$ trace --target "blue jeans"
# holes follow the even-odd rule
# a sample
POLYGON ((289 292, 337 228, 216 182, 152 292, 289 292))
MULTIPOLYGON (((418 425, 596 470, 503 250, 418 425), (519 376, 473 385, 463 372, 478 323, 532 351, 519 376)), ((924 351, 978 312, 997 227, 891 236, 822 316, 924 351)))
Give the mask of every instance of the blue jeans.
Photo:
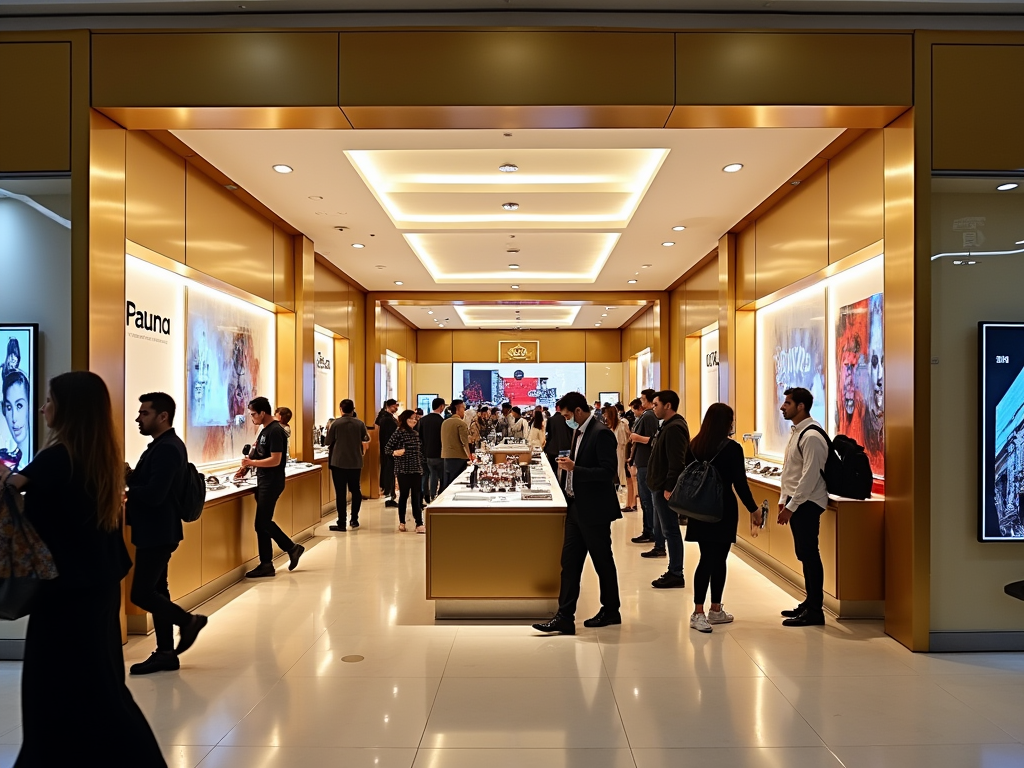
POLYGON ((660 522, 656 513, 651 491, 646 484, 647 467, 636 467, 637 473, 636 477, 638 493, 643 514, 643 527, 642 534, 653 538, 655 547, 663 549, 665 545, 665 539, 662 533, 660 522))
POLYGON ((668 554, 668 571, 676 575, 683 575, 683 549, 682 536, 678 520, 678 515, 669 506, 668 502, 661 491, 651 490, 652 495, 665 546, 668 554))
POLYGON ((443 486, 444 476, 444 460, 440 458, 425 458, 426 470, 423 475, 423 498, 425 502, 431 502, 439 493, 443 486))
POLYGON ((442 490, 450 485, 465 470, 468 465, 468 459, 443 459, 444 471, 444 476, 442 490))

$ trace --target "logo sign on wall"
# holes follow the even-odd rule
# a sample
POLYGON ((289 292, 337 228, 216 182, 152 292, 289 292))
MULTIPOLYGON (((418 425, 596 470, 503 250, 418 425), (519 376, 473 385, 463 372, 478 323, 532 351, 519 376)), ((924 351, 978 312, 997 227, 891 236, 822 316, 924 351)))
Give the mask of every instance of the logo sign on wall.
POLYGON ((539 341, 499 341, 499 363, 532 363, 539 362, 539 341))

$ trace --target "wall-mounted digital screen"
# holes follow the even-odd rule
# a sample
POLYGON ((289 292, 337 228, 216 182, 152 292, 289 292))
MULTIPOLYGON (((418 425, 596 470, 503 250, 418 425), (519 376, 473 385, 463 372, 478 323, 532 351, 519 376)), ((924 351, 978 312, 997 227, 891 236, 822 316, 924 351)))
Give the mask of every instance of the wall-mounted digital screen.
POLYGON ((1024 491, 1024 323, 995 323, 983 322, 979 324, 980 414, 980 480, 979 541, 1024 541, 1024 521, 1021 502, 1024 491))
POLYGON ((572 391, 584 393, 586 385, 586 367, 584 363, 517 363, 503 364, 481 363, 455 363, 453 367, 453 390, 455 397, 465 400, 468 404, 498 405, 505 401, 521 407, 545 406, 552 409, 559 398, 572 391))
POLYGON ((3 417, 0 421, 0 461, 13 471, 22 468, 32 461, 36 448, 36 416, 39 406, 36 399, 37 372, 38 326, 34 324, 1 324, 0 329, 0 351, 4 355, 0 365, 1 399, 3 417))

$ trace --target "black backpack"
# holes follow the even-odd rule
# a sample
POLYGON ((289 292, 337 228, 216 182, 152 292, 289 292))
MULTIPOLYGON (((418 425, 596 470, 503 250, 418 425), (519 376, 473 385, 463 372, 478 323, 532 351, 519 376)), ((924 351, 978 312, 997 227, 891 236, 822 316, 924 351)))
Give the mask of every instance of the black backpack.
POLYGON ((182 521, 188 523, 197 521, 202 513, 206 498, 206 480, 204 475, 198 472, 194 464, 188 461, 182 471, 183 475, 179 485, 178 498, 179 513, 182 521))
POLYGON ((710 461, 700 461, 696 459, 688 464, 680 475, 668 503, 670 508, 681 516, 708 523, 717 523, 722 520, 724 512, 722 482, 717 470, 712 464, 714 458, 710 461))
POLYGON ((806 433, 812 430, 819 432, 825 439, 828 450, 828 456, 822 473, 828 493, 846 498, 863 500, 871 496, 873 480, 869 459, 864 448, 853 439, 845 435, 837 435, 834 440, 829 438, 825 430, 813 423, 803 431, 798 439, 798 448, 802 454, 800 443, 806 433))

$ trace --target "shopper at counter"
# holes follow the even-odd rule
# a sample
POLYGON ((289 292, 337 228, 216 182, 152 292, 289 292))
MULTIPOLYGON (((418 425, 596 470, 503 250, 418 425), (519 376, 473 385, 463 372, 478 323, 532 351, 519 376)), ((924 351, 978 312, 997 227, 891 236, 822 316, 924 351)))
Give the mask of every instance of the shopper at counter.
POLYGON ((570 448, 573 430, 567 425, 566 419, 556 407, 556 411, 548 419, 546 425, 544 451, 551 465, 553 470, 557 471, 557 459, 560 453, 570 448))
POLYGON ((419 433, 416 429, 418 417, 413 411, 407 409, 398 416, 398 427, 385 448, 386 452, 394 458, 400 493, 398 504, 399 524, 398 531, 406 532, 406 519, 407 505, 411 496, 413 517, 416 523, 416 533, 425 533, 422 516, 421 482, 423 471, 423 459, 419 433))
POLYGON ((149 724, 126 686, 120 622, 121 582, 131 567, 121 528, 124 477, 123 452, 115 430, 111 401, 105 382, 94 373, 79 370, 52 378, 42 414, 50 434, 48 445, 19 473, 13 474, 0 463, 0 482, 25 493, 25 514, 52 554, 59 576, 44 584, 33 604, 28 623, 21 676, 22 744, 15 765, 21 768, 57 766, 94 766, 98 768, 163 768, 166 764, 149 724))
POLYGON ((668 556, 668 571, 651 583, 654 588, 681 588, 685 586, 683 571, 683 548, 678 515, 668 506, 668 500, 685 465, 685 455, 690 442, 688 426, 684 418, 678 413, 679 401, 678 394, 671 390, 662 390, 654 396, 654 414, 662 424, 652 445, 646 480, 665 542, 668 556))
POLYGON ((346 497, 351 494, 351 508, 349 512, 349 525, 354 529, 359 527, 359 517, 362 499, 360 481, 365 452, 370 440, 365 424, 355 416, 354 402, 350 399, 344 399, 338 404, 343 415, 331 423, 325 441, 329 451, 329 464, 335 491, 338 516, 337 523, 329 526, 330 531, 346 532, 346 497))
POLYGON ((478 448, 490 432, 492 428, 492 422, 490 416, 489 408, 485 406, 481 406, 476 417, 471 422, 467 421, 469 425, 469 433, 470 447, 473 452, 478 448))
POLYGON ((558 613, 549 621, 533 625, 534 629, 544 633, 575 634, 575 616, 585 561, 588 553, 599 577, 601 609, 597 614, 583 623, 587 627, 601 627, 621 623, 617 574, 611 547, 611 522, 622 517, 613 481, 616 464, 616 445, 614 435, 591 411, 584 396, 576 391, 565 395, 557 404, 569 426, 575 427, 568 456, 558 458, 559 481, 568 503, 564 528, 558 613))
POLYGON ((617 448, 618 470, 616 476, 616 488, 626 484, 627 478, 625 469, 626 453, 629 443, 629 429, 625 422, 621 420, 615 407, 610 405, 604 407, 604 422, 616 436, 617 448))
POLYGON ((126 523, 131 527, 131 540, 135 548, 135 564, 130 596, 133 603, 152 614, 156 638, 156 649, 147 660, 133 665, 130 669, 132 675, 142 675, 160 671, 179 669, 179 655, 190 648, 207 622, 207 616, 189 613, 170 600, 168 569, 172 554, 183 539, 182 510, 178 500, 187 480, 185 472, 188 462, 187 448, 173 428, 176 406, 172 396, 162 392, 142 394, 136 421, 140 434, 153 438, 127 479, 126 523), (173 628, 176 624, 180 630, 179 645, 174 647, 173 628))
POLYGON ((429 504, 440 492, 443 481, 444 469, 444 464, 441 452, 441 429, 444 422, 443 413, 446 404, 444 398, 438 397, 432 400, 432 412, 418 421, 418 427, 424 458, 423 482, 422 487, 424 504, 429 504))
POLYGON ((395 498, 395 476, 394 465, 392 457, 386 454, 384 448, 397 427, 397 422, 394 415, 398 409, 397 400, 387 398, 381 410, 377 415, 374 422, 379 432, 380 471, 379 482, 382 495, 386 497, 385 507, 398 507, 395 498))
POLYGON ((635 468, 637 488, 643 513, 643 527, 640 535, 631 539, 634 544, 653 543, 652 549, 641 555, 647 557, 666 557, 665 540, 658 517, 655 511, 652 492, 647 483, 648 464, 651 451, 650 442, 658 432, 658 419, 653 410, 653 402, 656 392, 652 389, 644 389, 640 395, 641 412, 630 436, 633 446, 632 463, 635 468))
POLYGON ((293 542, 273 520, 277 502, 285 487, 285 457, 287 450, 288 437, 282 425, 273 418, 270 402, 266 397, 257 397, 247 405, 253 424, 262 427, 251 453, 242 459, 241 467, 234 477, 241 479, 249 468, 255 468, 257 477, 255 525, 260 563, 257 567, 245 574, 247 578, 271 577, 275 575, 272 541, 289 555, 289 570, 295 570, 305 546, 293 542))
POLYGON ((829 449, 820 424, 809 415, 814 401, 812 393, 805 388, 797 387, 785 390, 785 400, 779 408, 785 420, 792 422, 791 433, 784 454, 778 520, 779 525, 791 525, 796 557, 801 562, 807 595, 804 601, 794 609, 782 611, 784 627, 824 625, 823 600, 824 570, 819 551, 820 518, 829 501, 823 473, 829 449))
POLYGON ((511 409, 511 415, 509 437, 515 440, 526 440, 529 433, 529 423, 523 416, 520 408, 517 406, 511 409))
POLYGON ((755 525, 761 525, 761 514, 748 485, 742 447, 731 438, 735 431, 735 421, 733 409, 725 403, 716 403, 709 406, 698 433, 690 442, 685 461, 687 465, 694 461, 709 462, 718 474, 722 490, 722 518, 717 523, 692 519, 688 522, 685 540, 698 543, 700 558, 694 576, 694 611, 690 618, 690 627, 704 633, 712 632, 712 625, 732 622, 734 617, 723 609, 722 599, 727 572, 727 559, 732 545, 736 540, 738 521, 737 495, 754 518, 755 525), (706 613, 704 606, 709 585, 711 593, 711 610, 706 613))
POLYGON ((528 438, 528 443, 531 447, 544 448, 545 442, 544 417, 542 412, 539 408, 534 410, 528 438))
POLYGON ((442 456, 444 465, 444 484, 442 490, 464 471, 472 457, 469 445, 469 430, 464 420, 465 404, 462 399, 454 399, 451 405, 453 416, 458 418, 448 418, 441 427, 442 456))

